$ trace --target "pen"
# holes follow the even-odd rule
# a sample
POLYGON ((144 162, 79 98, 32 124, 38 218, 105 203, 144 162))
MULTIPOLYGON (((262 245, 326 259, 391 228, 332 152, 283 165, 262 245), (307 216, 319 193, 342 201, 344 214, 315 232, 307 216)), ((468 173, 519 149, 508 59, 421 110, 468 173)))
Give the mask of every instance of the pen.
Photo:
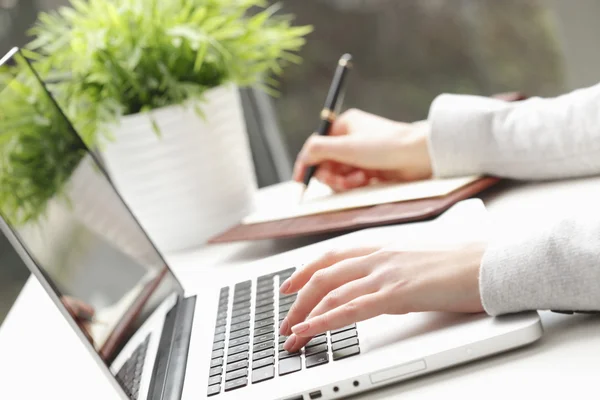
MULTIPOLYGON (((352 65, 352 56, 349 54, 344 54, 339 60, 325 103, 320 115, 320 122, 317 130, 314 134, 324 136, 328 135, 332 124, 337 116, 336 114, 341 107, 344 85, 347 74, 352 65)), ((313 165, 308 167, 305 173, 303 182, 304 186, 301 199, 302 200, 305 191, 310 181, 316 172, 317 166, 313 165)))

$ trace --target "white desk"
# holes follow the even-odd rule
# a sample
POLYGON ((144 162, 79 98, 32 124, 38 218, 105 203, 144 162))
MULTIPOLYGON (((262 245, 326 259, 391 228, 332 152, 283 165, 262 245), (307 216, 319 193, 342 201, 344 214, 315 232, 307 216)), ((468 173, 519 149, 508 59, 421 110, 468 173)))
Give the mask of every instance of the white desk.
MULTIPOLYGON (((542 312, 545 334, 542 340, 526 348, 390 387, 361 397, 381 399, 506 398, 559 398, 597 398, 599 389, 596 385, 600 363, 600 317, 586 316, 567 316, 542 312)), ((111 388, 99 373, 93 372, 95 367, 74 334, 48 300, 35 280, 30 279, 23 290, 0 331, 0 399, 113 399, 111 388)), ((499 229, 513 229, 545 220, 575 204, 579 207, 589 207, 600 204, 600 177, 576 181, 529 185, 504 185, 486 194, 483 199, 499 229)), ((169 260, 180 278, 207 273, 214 264, 220 269, 279 253, 311 242, 304 240, 268 241, 207 247, 192 254, 172 256, 169 260)), ((600 218, 600 211, 595 215, 600 218)))

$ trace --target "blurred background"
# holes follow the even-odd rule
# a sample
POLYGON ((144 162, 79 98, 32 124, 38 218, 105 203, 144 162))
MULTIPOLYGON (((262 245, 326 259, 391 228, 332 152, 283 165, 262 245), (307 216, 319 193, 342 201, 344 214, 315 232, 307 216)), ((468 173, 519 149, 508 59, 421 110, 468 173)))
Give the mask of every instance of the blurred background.
MULTIPOLYGON (((314 129, 337 60, 342 53, 349 52, 355 56, 355 68, 351 74, 344 107, 356 107, 397 120, 411 121, 425 118, 432 99, 441 92, 489 95, 506 91, 521 91, 529 95, 551 96, 600 81, 600 53, 597 49, 597 39, 600 35, 597 19, 600 14, 600 2, 593 0, 570 2, 558 0, 422 0, 281 0, 282 11, 296 14, 298 24, 311 24, 315 29, 302 51, 303 63, 287 69, 281 83, 279 97, 272 98, 252 89, 243 92, 244 106, 259 185, 265 186, 288 178, 294 158, 305 140, 314 129)), ((65 0, 0 0, 0 55, 13 46, 26 44, 26 33, 40 10, 50 10, 69 3, 65 0)), ((12 305, 29 274, 4 237, 0 235, 0 325, 12 305)))

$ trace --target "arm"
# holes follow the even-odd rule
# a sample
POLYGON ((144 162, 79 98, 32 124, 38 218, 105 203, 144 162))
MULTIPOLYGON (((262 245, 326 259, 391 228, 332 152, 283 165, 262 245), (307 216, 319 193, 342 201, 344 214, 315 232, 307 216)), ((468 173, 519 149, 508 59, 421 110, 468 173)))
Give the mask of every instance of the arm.
MULTIPOLYGON (((600 174, 600 85, 551 99, 534 98, 516 103, 474 96, 441 95, 432 103, 429 119, 431 126, 429 145, 434 174, 440 176, 487 174, 516 179, 551 179, 600 174)), ((594 220, 585 215, 562 218, 545 227, 539 227, 533 232, 513 232, 512 237, 493 241, 486 250, 481 265, 479 280, 482 304, 487 313, 495 315, 526 310, 550 309, 565 310, 600 310, 600 218, 594 220)))
POLYGON ((553 179, 600 174, 600 84, 589 88, 579 90, 554 98, 534 98, 514 103, 477 96, 444 94, 437 97, 430 108, 429 119, 431 126, 429 147, 434 175, 442 177, 459 175, 486 174, 515 179, 553 179))
POLYGON ((487 247, 481 263, 479 281, 482 304, 486 312, 491 315, 496 315, 527 310, 559 310, 600 311, 600 218, 592 219, 588 215, 574 215, 555 220, 547 226, 538 228, 535 232, 513 233, 510 238, 504 238, 493 242, 487 247))

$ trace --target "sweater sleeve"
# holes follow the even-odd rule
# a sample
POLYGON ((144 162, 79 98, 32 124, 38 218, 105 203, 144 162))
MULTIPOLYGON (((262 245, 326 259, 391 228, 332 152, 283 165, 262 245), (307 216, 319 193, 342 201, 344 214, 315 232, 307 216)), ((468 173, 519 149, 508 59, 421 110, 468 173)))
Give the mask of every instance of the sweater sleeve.
POLYGON ((552 179, 585 176, 600 173, 600 84, 592 87, 575 91, 556 98, 533 98, 515 103, 478 96, 444 94, 437 97, 430 107, 429 119, 431 127, 429 148, 433 162, 434 175, 441 177, 483 174, 515 179, 552 179))
MULTIPOLYGON (((560 97, 547 99, 535 98, 516 103, 475 96, 441 95, 432 104, 429 117, 431 129, 429 143, 434 175, 438 177, 485 174, 515 179, 555 179, 600 174, 600 84, 591 88, 578 90, 560 97)), ((593 218, 588 214, 564 217, 533 231, 514 232, 510 237, 497 238, 489 244, 481 264, 479 281, 482 303, 486 312, 491 316, 528 310, 600 310, 600 216, 593 218)))

